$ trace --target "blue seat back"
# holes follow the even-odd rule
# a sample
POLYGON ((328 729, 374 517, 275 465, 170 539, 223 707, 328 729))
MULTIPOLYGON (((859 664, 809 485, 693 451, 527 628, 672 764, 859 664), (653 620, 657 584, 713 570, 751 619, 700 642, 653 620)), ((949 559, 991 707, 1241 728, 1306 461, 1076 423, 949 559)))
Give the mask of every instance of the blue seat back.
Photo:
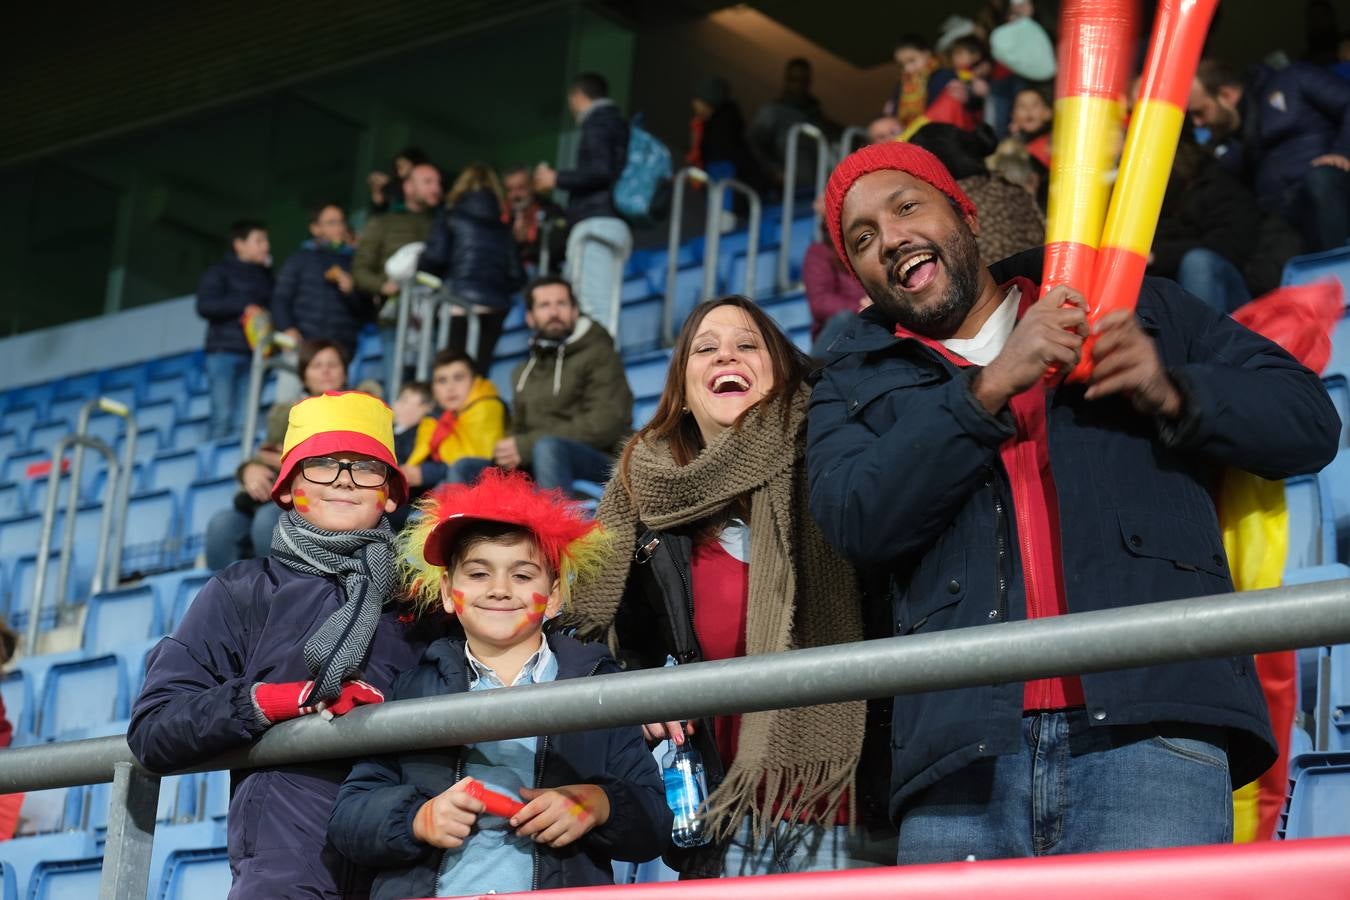
POLYGON ((187 495, 187 507, 184 514, 184 532, 189 540, 189 544, 199 544, 201 536, 205 533, 207 524, 212 516, 220 510, 231 508, 235 494, 239 491, 238 483, 231 475, 223 478, 200 481, 190 485, 187 495))
POLYGON ((208 432, 208 421, 205 417, 179 420, 175 425, 171 434, 170 448, 175 450, 194 449, 207 440, 208 432))
POLYGON ((1291 763, 1291 778, 1293 782, 1284 834, 1288 839, 1350 835, 1350 754, 1314 753, 1296 757, 1291 763))
MULTIPOLYGON (((40 414, 37 406, 28 405, 24 406, 11 406, 5 413, 3 417, 3 426, 6 431, 10 431, 22 437, 28 435, 38 420, 40 414)), ((25 442, 24 446, 33 446, 25 442)))
POLYGON ((167 451, 156 456, 149 463, 146 475, 146 489, 151 491, 168 490, 180 492, 199 478, 199 459, 196 449, 187 450, 167 451))
POLYGON ((37 730, 40 737, 48 739, 125 717, 127 713, 126 673, 122 661, 114 654, 54 665, 48 670, 43 688, 42 715, 37 730))
POLYGON ((170 433, 179 416, 177 403, 171 398, 154 402, 143 404, 135 408, 135 419, 139 430, 144 431, 154 429, 159 434, 166 434, 170 433))
POLYGON ((31 732, 31 718, 33 710, 33 689, 32 678, 25 670, 18 668, 3 675, 0 679, 0 697, 3 701, 7 720, 11 723, 16 736, 25 735, 31 732))
POLYGON ((126 517, 122 572, 127 572, 160 569, 172 564, 169 550, 177 545, 177 533, 179 520, 178 505, 174 493, 167 490, 161 490, 136 495, 130 499, 126 517))
POLYGON ((40 451, 49 456, 57 442, 72 431, 71 425, 63 420, 43 422, 34 426, 29 433, 29 447, 34 451, 40 451))
POLYGON ((0 520, 9 519, 27 514, 28 509, 25 496, 19 484, 0 484, 0 520))
POLYGON ((190 575, 182 579, 178 586, 172 609, 172 621, 168 624, 174 629, 180 623, 203 586, 213 577, 213 573, 205 572, 190 575))
POLYGON ((56 833, 79 828, 83 789, 70 787, 25 792, 23 798, 16 834, 22 836, 56 833))
POLYGON ((148 584, 97 594, 89 599, 84 626, 83 647, 86 652, 94 654, 112 653, 128 644, 140 642, 163 633, 162 615, 153 588, 148 584))
POLYGON ((228 895, 232 881, 227 849, 220 847, 203 850, 179 850, 170 855, 166 864, 160 893, 161 900, 223 900, 228 895))
POLYGON ((1350 445, 1350 383, 1344 375, 1332 375, 1323 379, 1324 384, 1341 420, 1341 440, 1339 446, 1343 448, 1350 445))
POLYGON ((1341 283, 1343 292, 1350 286, 1350 246, 1321 252, 1302 255, 1289 259, 1285 265, 1282 276, 1282 285, 1294 285, 1310 283, 1329 278, 1337 279, 1341 283))
POLYGON ((242 451, 238 440, 226 439, 202 447, 203 463, 202 477, 210 479, 233 476, 242 462, 242 451))
MULTIPOLYGON (((18 558, 15 563, 11 581, 8 613, 10 625, 21 630, 27 627, 31 610, 33 593, 36 581, 37 553, 18 558)), ((58 598, 57 585, 59 570, 59 552, 54 551, 49 553, 43 593, 42 608, 43 628, 53 623, 62 598, 58 598)), ((72 560, 71 570, 72 576, 65 599, 69 601, 80 592, 84 585, 78 550, 72 560)))
POLYGON ((102 866, 102 858, 94 858, 83 860, 42 862, 33 871, 27 896, 32 900, 89 900, 99 895, 102 866))
POLYGON ((1286 571, 1317 566, 1334 561, 1334 527, 1328 510, 1324 509, 1323 494, 1318 476, 1300 476, 1286 480, 1285 493, 1288 516, 1288 547, 1285 566, 1286 571))
MULTIPOLYGON (((18 896, 32 897, 28 890, 35 868, 40 864, 63 860, 89 860, 95 855, 96 850, 89 835, 84 832, 67 832, 16 839, 0 843, 0 860, 4 861, 6 870, 12 870, 18 896)), ((84 897, 97 897, 96 891, 84 897)))
POLYGON ((5 461, 3 471, 0 471, 0 482, 11 483, 19 483, 28 479, 28 469, 35 464, 51 461, 51 447, 47 446, 42 449, 31 449, 10 454, 5 461))

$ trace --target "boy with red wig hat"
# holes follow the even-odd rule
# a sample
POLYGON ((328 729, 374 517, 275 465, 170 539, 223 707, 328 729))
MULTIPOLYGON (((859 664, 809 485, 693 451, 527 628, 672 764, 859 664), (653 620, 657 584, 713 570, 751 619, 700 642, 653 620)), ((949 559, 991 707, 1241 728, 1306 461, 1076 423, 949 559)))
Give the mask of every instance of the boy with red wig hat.
MULTIPOLYGON (((364 704, 379 703, 395 676, 415 663, 425 644, 394 609, 385 609, 396 575, 393 535, 385 516, 406 500, 407 489, 393 453, 392 412, 381 400, 360 392, 331 392, 298 402, 291 410, 273 499, 284 511, 275 529, 270 557, 241 561, 221 571, 203 587, 176 630, 149 654, 144 685, 133 709, 127 741, 141 764, 158 773, 184 768, 247 744, 276 723, 316 712, 329 719, 364 704)), ((372 874, 349 863, 326 839, 326 823, 350 762, 339 761, 233 772, 227 835, 235 898, 346 898, 366 896, 372 874)))
MULTIPOLYGON (((384 868, 373 886, 372 899, 472 895, 612 883, 611 860, 646 861, 664 852, 672 825, 658 769, 638 726, 468 744, 433 754, 420 751, 359 762, 341 789, 328 830, 335 845, 359 865, 384 868)), ((394 700, 481 691, 619 671, 603 646, 544 631, 544 623, 564 608, 574 577, 598 564, 609 549, 600 528, 557 491, 538 491, 523 474, 488 469, 474 486, 452 485, 438 489, 419 505, 425 515, 403 535, 400 557, 419 611, 451 615, 463 629, 464 639, 439 639, 428 648, 419 666, 400 677, 393 687, 394 700)))

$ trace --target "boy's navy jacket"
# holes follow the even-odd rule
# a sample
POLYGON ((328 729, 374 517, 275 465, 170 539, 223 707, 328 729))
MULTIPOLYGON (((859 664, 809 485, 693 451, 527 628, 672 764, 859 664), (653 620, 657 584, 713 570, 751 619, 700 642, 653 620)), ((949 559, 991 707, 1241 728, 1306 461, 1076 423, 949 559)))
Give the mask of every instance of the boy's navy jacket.
MULTIPOLYGON (((312 679, 302 654, 305 642, 345 600, 339 580, 301 574, 269 558, 241 561, 221 571, 203 587, 174 633, 161 641, 148 656, 145 683, 134 705, 127 737, 132 752, 149 770, 165 772, 190 766, 252 742, 263 730, 256 724, 251 689, 256 682, 285 683, 312 679)), ((372 874, 345 860, 327 841, 325 827, 339 788, 352 766, 352 760, 232 772, 227 843, 235 879, 231 897, 364 897, 372 874)), ((425 647, 424 628, 401 621, 396 610, 388 609, 383 614, 367 656, 362 678, 386 694, 397 675, 413 666, 425 647)))
POLYGON ((282 266, 272 295, 271 308, 274 329, 282 332, 295 326, 307 340, 330 340, 342 346, 350 360, 357 343, 358 334, 365 322, 373 319, 374 307, 368 298, 354 288, 351 294, 343 294, 336 284, 326 279, 325 273, 335 266, 350 274, 354 250, 346 245, 323 245, 308 239, 282 266))
POLYGON ((251 304, 265 308, 269 307, 273 290, 272 272, 264 265, 241 261, 232 251, 228 251, 222 260, 209 267, 201 278, 196 297, 196 311, 208 324, 204 348, 206 352, 227 352, 248 355, 250 351, 240 320, 245 308, 251 304))
MULTIPOLYGON (((533 889, 612 884, 611 860, 646 861, 664 853, 669 842, 673 817, 666 804, 660 772, 637 725, 540 737, 537 745, 535 788, 594 783, 604 790, 610 802, 610 819, 575 843, 559 850, 535 845, 533 889)), ((444 851, 414 839, 412 821, 422 805, 463 778, 462 747, 378 757, 358 763, 342 786, 328 829, 333 844, 359 865, 381 868, 371 893, 372 900, 433 896, 444 851)), ((441 639, 429 646, 419 666, 401 675, 390 699, 406 699, 467 692, 469 687, 464 641, 441 639)), ((563 635, 546 635, 558 664, 557 680, 616 672, 620 669, 601 644, 584 644, 563 635)), ((465 848, 472 849, 472 835, 465 848)))
MULTIPOLYGON (((1069 612, 1102 610, 1233 591, 1212 493, 1225 466, 1273 479, 1319 470, 1335 456, 1340 430, 1338 415, 1320 380, 1284 351, 1161 278, 1144 279, 1135 315, 1186 399, 1184 416, 1169 427, 1136 412, 1123 397, 1086 401, 1082 385, 1063 385, 1048 395, 1046 432, 1058 504, 1064 592, 1069 612)), ((890 574, 892 623, 899 636, 1027 618, 1020 552, 1016 517, 999 447, 1016 433, 1008 411, 991 416, 971 397, 971 375, 916 340, 898 337, 875 307, 861 314, 851 333, 837 340, 811 399, 807 452, 812 511, 827 538, 855 565, 890 574)), ((1189 661, 1084 675, 1081 680, 1094 726, 1179 722, 1226 728, 1233 783, 1240 786, 1267 769, 1276 756, 1265 703, 1250 656, 1189 661)), ((1015 751, 1024 708, 1021 682, 896 697, 894 706, 892 817, 918 791, 979 759, 1015 751)), ((1000 264, 1035 261, 1036 249, 1000 264)), ((1039 271, 1009 272, 1039 280, 1039 271)))

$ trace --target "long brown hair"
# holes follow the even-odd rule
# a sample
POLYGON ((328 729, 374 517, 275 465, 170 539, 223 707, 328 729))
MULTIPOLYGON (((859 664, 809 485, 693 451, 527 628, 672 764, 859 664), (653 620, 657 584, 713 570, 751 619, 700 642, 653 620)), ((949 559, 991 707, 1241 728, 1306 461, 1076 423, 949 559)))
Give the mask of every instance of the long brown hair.
POLYGON ((504 209, 506 205, 504 188, 494 169, 480 161, 468 164, 455 181, 446 199, 446 206, 454 207, 466 192, 488 189, 495 195, 500 206, 504 209))
POLYGON ((668 441, 676 465, 683 466, 694 460, 704 448, 702 436, 693 416, 689 413, 685 387, 685 374, 694 341, 704 319, 712 310, 725 306, 733 306, 743 311, 759 331, 766 345, 774 377, 773 387, 764 396, 741 415, 733 426, 738 428, 751 409, 781 401, 784 428, 789 421, 790 404, 811 368, 811 361, 782 331, 757 303, 742 296, 732 295, 702 302, 690 313, 677 338, 668 369, 664 390, 651 420, 626 444, 620 459, 618 473, 624 488, 632 494, 629 471, 632 448, 641 440, 668 441))

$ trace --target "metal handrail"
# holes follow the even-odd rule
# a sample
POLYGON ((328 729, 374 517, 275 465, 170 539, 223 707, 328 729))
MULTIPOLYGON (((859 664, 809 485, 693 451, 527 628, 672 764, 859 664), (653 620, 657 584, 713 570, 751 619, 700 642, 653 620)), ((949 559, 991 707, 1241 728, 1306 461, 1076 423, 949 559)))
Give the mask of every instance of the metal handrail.
POLYGON ((709 191, 706 221, 703 266, 703 299, 713 299, 717 294, 716 282, 720 251, 721 230, 719 226, 724 194, 729 190, 742 194, 749 200, 749 214, 744 295, 748 298, 754 298, 757 259, 762 207, 759 195, 755 190, 743 182, 730 178, 725 178, 716 182, 709 191))
POLYGON ((621 337, 619 322, 621 310, 624 274, 626 260, 622 245, 593 232, 583 232, 578 240, 575 249, 576 257, 571 279, 574 291, 579 291, 583 285, 583 266, 586 254, 584 249, 587 242, 595 243, 607 250, 610 255, 612 268, 611 293, 607 326, 613 341, 615 350, 621 349, 621 337))
MULTIPOLYGON (((814 125, 803 122, 792 125, 787 134, 783 186, 783 199, 780 240, 776 285, 778 292, 783 293, 792 290, 794 286, 789 276, 789 261, 788 256, 795 199, 798 146, 803 134, 817 144, 815 192, 812 196, 819 196, 824 191, 832 158, 832 150, 827 139, 821 130, 814 125)), ((813 217, 812 234, 816 233, 819 227, 820 218, 817 214, 813 217)))
MULTIPOLYGON (((249 745, 182 771, 191 772, 280 766, 416 750, 437 749, 490 740, 928 692, 1329 644, 1350 642, 1350 579, 1234 594, 1218 595, 952 630, 512 688, 508 690, 413 699, 360 708, 333 722, 309 715, 273 727, 249 745)), ((160 779, 139 767, 123 735, 8 750, 0 756, 0 792, 7 793, 114 781, 100 897, 139 896, 147 884, 160 779)))
POLYGON ((467 319, 467 325, 464 352, 477 362, 481 331, 481 320, 479 312, 472 303, 450 293, 439 277, 419 271, 414 277, 419 287, 429 289, 430 293, 421 299, 422 327, 419 334, 418 357, 415 372, 420 381, 429 381, 436 347, 448 347, 452 318, 458 308, 467 319), (432 339, 432 324, 434 319, 436 327, 436 335, 434 347, 432 339))
POLYGON ((670 220, 668 231, 665 289, 662 310, 662 346, 671 346, 674 342, 675 293, 678 267, 678 259, 683 221, 684 193, 688 181, 692 180, 705 185, 709 183, 710 177, 706 171, 699 167, 687 166, 677 172, 672 182, 672 194, 670 220))
POLYGON ((54 446, 43 510, 26 642, 27 653, 35 653, 36 649, 62 475, 61 464, 68 447, 75 447, 69 474, 69 490, 57 576, 57 617, 65 613, 69 606, 67 602, 84 463, 84 448, 94 449, 104 457, 107 467, 97 548, 91 583, 91 594, 100 593, 106 583, 116 588, 120 575, 121 546, 126 510, 129 500, 129 484, 137 430, 129 410, 123 403, 100 396, 87 402, 80 410, 75 431, 62 437, 54 446), (127 423, 126 474, 123 478, 115 451, 102 440, 88 434, 89 421, 95 409, 123 417, 127 423), (114 533, 118 544, 110 548, 114 533))
MULTIPOLYGON (((241 458, 248 459, 253 455, 257 432, 261 395, 266 372, 273 369, 296 372, 297 366, 284 359, 280 354, 272 353, 272 349, 289 350, 295 349, 295 341, 284 333, 271 330, 259 337, 252 351, 248 392, 246 398, 245 421, 240 440, 241 458)), ((295 373, 300 375, 303 382, 303 373, 295 373)))
POLYGON ((867 129, 860 126, 849 126, 843 130, 839 143, 838 156, 840 160, 847 156, 860 146, 866 146, 870 141, 867 129))

